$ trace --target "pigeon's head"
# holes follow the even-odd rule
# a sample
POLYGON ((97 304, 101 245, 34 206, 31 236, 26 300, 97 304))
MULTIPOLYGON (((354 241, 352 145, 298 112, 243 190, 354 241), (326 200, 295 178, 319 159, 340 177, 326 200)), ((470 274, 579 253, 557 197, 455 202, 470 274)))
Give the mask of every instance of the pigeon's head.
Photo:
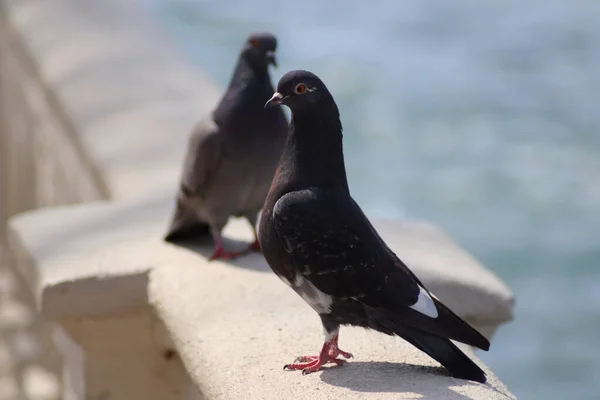
POLYGON ((316 106, 321 107, 327 104, 335 104, 330 93, 324 83, 314 74, 308 71, 301 70, 287 72, 279 81, 277 86, 277 90, 269 101, 265 105, 265 109, 278 105, 287 105, 292 111, 292 112, 311 108, 316 106))
POLYGON ((252 33, 244 44, 242 50, 242 57, 244 57, 253 68, 267 68, 269 64, 277 65, 275 57, 275 53, 277 45, 277 40, 273 34, 266 32, 255 32, 257 33, 252 33))

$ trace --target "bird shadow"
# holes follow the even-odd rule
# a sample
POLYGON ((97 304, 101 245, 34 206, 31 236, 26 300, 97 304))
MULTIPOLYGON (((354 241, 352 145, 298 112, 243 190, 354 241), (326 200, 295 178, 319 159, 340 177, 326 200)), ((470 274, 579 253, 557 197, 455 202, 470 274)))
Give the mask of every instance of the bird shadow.
POLYGON ((444 368, 432 366, 423 366, 401 363, 377 362, 350 362, 340 368, 334 367, 323 370, 320 377, 323 382, 334 386, 346 388, 356 392, 371 393, 377 392, 398 393, 414 393, 420 395, 422 399, 437 399, 442 398, 450 400, 463 400, 472 398, 456 392, 453 388, 466 385, 484 385, 494 389, 488 384, 484 384, 452 378, 444 368), (424 379, 426 374, 447 378, 432 386, 431 379, 424 379))
MULTIPOLYGON (((211 238, 196 238, 177 241, 168 244, 180 247, 195 253, 204 258, 209 262, 218 262, 227 264, 234 267, 247 269, 264 272, 272 272, 266 261, 262 253, 253 251, 245 253, 233 259, 221 259, 213 261, 208 261, 214 250, 214 243, 211 238)), ((237 252, 241 252, 247 249, 251 243, 239 240, 231 239, 224 237, 223 239, 225 250, 237 252)))

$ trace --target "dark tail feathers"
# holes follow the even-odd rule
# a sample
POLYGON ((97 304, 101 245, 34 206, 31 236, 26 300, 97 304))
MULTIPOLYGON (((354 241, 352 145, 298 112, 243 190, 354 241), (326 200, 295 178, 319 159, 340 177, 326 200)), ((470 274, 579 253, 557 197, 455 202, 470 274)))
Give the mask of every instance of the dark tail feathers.
POLYGON ((439 337, 428 333, 417 331, 412 328, 405 328, 405 336, 399 335, 424 352, 444 366, 455 378, 466 379, 482 383, 486 383, 486 374, 479 366, 466 355, 453 343, 448 339, 439 337))
POLYGON ((389 319, 378 322, 385 330, 393 332, 424 352, 444 366, 450 373, 453 377, 470 380, 482 383, 486 383, 486 375, 484 371, 455 345, 449 339, 437 336, 421 330, 396 323, 389 319))
MULTIPOLYGON (((433 299, 440 315, 432 322, 440 324, 443 328, 444 332, 448 337, 460 342, 488 351, 490 346, 489 340, 465 321, 457 315, 446 306, 438 300, 433 299)), ((430 333, 436 333, 436 330, 430 333)))
POLYGON ((170 226, 168 231, 164 238, 165 241, 175 243, 189 239, 197 239, 211 236, 209 224, 199 221, 193 213, 189 211, 178 201, 174 214, 171 220, 170 226))

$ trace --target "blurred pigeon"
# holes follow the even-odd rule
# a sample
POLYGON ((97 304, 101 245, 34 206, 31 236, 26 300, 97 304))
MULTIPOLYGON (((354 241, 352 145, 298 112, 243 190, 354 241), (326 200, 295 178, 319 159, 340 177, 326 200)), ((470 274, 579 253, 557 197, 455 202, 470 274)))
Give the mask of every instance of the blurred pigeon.
POLYGON ((486 350, 490 349, 488 340, 450 310, 436 298, 383 241, 350 194, 345 169, 342 145, 342 129, 337 106, 329 91, 318 77, 308 71, 290 71, 281 78, 276 91, 264 108, 285 104, 292 110, 292 118, 287 141, 261 216, 259 237, 265 257, 276 274, 291 287, 320 315, 325 333, 325 342, 319 355, 300 357, 284 368, 309 373, 320 370, 325 363, 341 364, 351 355, 338 347, 339 325, 351 325, 370 328, 389 335, 398 335, 445 366, 453 376, 485 383, 486 374, 448 339, 452 339, 486 350))
POLYGON ((281 109, 275 109, 265 112, 264 104, 274 92, 268 70, 269 63, 275 65, 276 38, 271 33, 253 33, 242 46, 238 62, 228 87, 218 106, 210 116, 199 123, 192 131, 184 164, 175 213, 165 240, 171 242, 211 235, 215 243, 215 249, 210 259, 233 258, 246 252, 225 251, 221 233, 230 216, 245 217, 252 225, 256 239, 248 250, 260 251, 256 230, 257 216, 264 202, 287 136, 288 123, 281 109))

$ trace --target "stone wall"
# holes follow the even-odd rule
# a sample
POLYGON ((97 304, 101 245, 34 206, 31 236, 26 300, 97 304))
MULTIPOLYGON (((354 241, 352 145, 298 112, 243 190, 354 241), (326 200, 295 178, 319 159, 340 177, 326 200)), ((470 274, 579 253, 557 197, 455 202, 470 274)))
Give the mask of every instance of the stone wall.
MULTIPOLYGON (((343 330, 341 342, 358 353, 356 359, 344 367, 305 377, 280 371, 280 367, 298 352, 313 351, 321 344, 319 320, 311 310, 270 272, 259 254, 242 258, 233 263, 206 263, 206 248, 170 246, 161 241, 171 210, 188 129, 217 102, 221 90, 180 54, 135 1, 111 0, 0 0, 0 209, 5 261, 0 265, 1 309, 21 309, 25 321, 20 328, 29 339, 30 356, 17 355, 13 331, 7 331, 6 314, 0 313, 0 394, 5 377, 12 382, 13 398, 33 399, 32 389, 46 387, 37 398, 90 399, 189 399, 286 398, 291 395, 327 398, 390 398, 514 398, 486 366, 491 383, 481 385, 455 380, 429 367, 436 363, 398 339, 350 329, 343 330), (2 366, 3 348, 11 355, 10 369, 2 366), (18 360, 27 358, 35 373, 18 360)), ((513 315, 512 294, 505 285, 437 228, 427 223, 374 221, 385 239, 443 301, 488 337, 513 315)), ((242 222, 232 221, 225 233, 228 237, 248 241, 250 232, 242 222)))

